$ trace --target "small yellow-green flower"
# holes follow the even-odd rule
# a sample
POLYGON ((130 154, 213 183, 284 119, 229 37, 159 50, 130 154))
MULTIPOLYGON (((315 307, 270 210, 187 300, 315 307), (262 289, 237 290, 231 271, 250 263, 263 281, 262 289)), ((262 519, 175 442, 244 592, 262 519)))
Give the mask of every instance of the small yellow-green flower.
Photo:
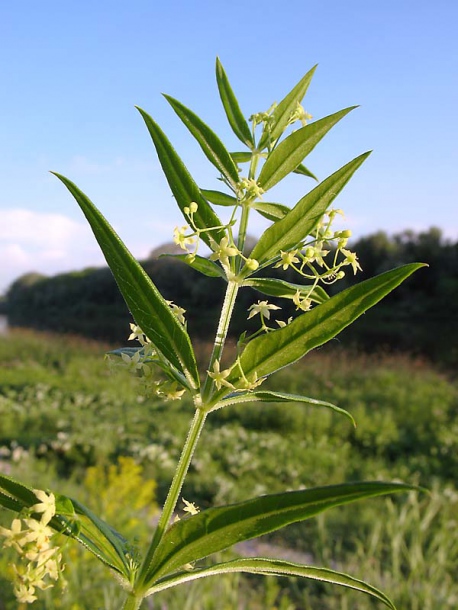
POLYGON ((180 400, 186 390, 184 389, 179 389, 177 382, 173 382, 169 384, 165 383, 160 388, 160 393, 163 394, 166 400, 180 400))
POLYGON ((8 529, 0 526, 0 533, 5 539, 3 543, 4 547, 13 547, 17 552, 21 553, 24 542, 24 531, 22 531, 22 521, 16 517, 12 522, 11 529, 8 529))
POLYGON ((219 391, 223 385, 231 389, 235 389, 231 383, 226 380, 230 374, 232 370, 228 369, 221 371, 220 368, 220 361, 216 360, 213 366, 213 371, 207 371, 209 376, 213 379, 216 386, 219 391))
POLYGON ((129 356, 128 354, 124 353, 121 354, 121 357, 129 372, 135 372, 141 370, 143 366, 143 363, 141 357, 140 351, 136 351, 133 356, 129 356))
POLYGON ((196 240, 194 236, 190 235, 186 235, 186 233, 189 229, 189 226, 186 225, 181 227, 175 227, 173 235, 173 240, 175 244, 179 246, 182 250, 188 251, 187 246, 194 244, 196 240))
POLYGON ((182 498, 182 500, 185 506, 183 510, 191 515, 195 515, 199 513, 199 508, 192 502, 190 502, 182 498))
POLYGON ((350 251, 343 248, 340 250, 345 257, 345 260, 343 264, 347 265, 351 265, 353 270, 354 274, 356 274, 358 270, 362 270, 362 269, 358 261, 358 258, 356 254, 350 251))
POLYGON ((174 315, 183 326, 186 322, 184 315, 184 313, 187 313, 185 309, 173 303, 173 301, 166 301, 167 303, 170 307, 174 315))
POLYGON ((312 301, 308 298, 302 298, 301 294, 299 290, 298 289, 292 299, 294 304, 296 305, 296 309, 301 309, 302 311, 306 311, 310 310, 312 303, 312 301))
POLYGON ((210 260, 219 260, 224 267, 229 267, 229 257, 235 257, 239 252, 237 248, 229 243, 229 239, 225 235, 222 239, 219 244, 214 244, 213 250, 213 254, 210 256, 210 260))
POLYGON ((292 265, 301 261, 296 257, 297 249, 292 251, 286 251, 288 252, 281 251, 280 255, 281 259, 274 267, 276 268, 281 267, 285 270, 292 265))
POLYGON ((258 314, 267 319, 270 319, 270 310, 278 310, 282 309, 278 306, 268 303, 268 301, 258 301, 258 303, 251 305, 248 311, 250 311, 248 318, 249 319, 253 317, 258 314))
POLYGON ((48 494, 41 490, 33 490, 35 495, 40 502, 32 506, 31 510, 36 513, 42 513, 41 522, 46 525, 52 518, 56 512, 55 498, 54 494, 50 493, 48 494))

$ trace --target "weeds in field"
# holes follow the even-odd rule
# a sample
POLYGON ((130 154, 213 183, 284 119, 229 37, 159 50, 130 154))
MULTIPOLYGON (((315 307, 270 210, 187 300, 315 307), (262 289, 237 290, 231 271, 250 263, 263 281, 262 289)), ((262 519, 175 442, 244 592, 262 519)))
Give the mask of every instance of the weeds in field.
MULTIPOLYGON (((168 589, 211 576, 236 573, 302 577, 360 590, 394 609, 393 603, 377 588, 337 570, 264 557, 220 559, 218 553, 238 543, 315 516, 332 507, 362 499, 411 489, 412 485, 375 482, 348 483, 259 496, 248 500, 198 511, 191 498, 182 499, 182 489, 207 417, 221 410, 249 403, 297 403, 333 411, 352 419, 348 412, 328 402, 297 394, 269 390, 264 383, 273 373, 296 362, 311 350, 326 343, 423 265, 411 264, 387 272, 329 297, 325 288, 359 269, 358 256, 347 248, 349 231, 336 230, 333 223, 340 211, 330 205, 370 153, 366 153, 347 163, 301 198, 293 207, 265 201, 266 193, 293 172, 315 180, 314 175, 301 163, 331 128, 354 108, 348 108, 312 123, 301 104, 315 70, 310 70, 280 103, 250 117, 251 127, 244 117, 220 61, 216 64, 218 90, 231 128, 244 147, 242 152, 229 152, 217 136, 197 115, 169 95, 165 97, 199 144, 206 157, 216 169, 225 191, 200 189, 159 126, 145 111, 139 110, 154 143, 161 164, 184 221, 174 231, 174 241, 184 252, 176 257, 203 274, 224 279, 227 287, 209 363, 200 369, 187 329, 184 309, 164 298, 91 201, 69 179, 56 174, 76 199, 91 226, 135 321, 129 338, 139 345, 110 352, 121 364, 139 377, 145 393, 171 402, 189 396, 195 411, 171 485, 148 546, 134 545, 77 500, 57 493, 33 489, 0 474, 0 504, 18 513, 28 527, 18 533, 15 520, 11 529, 2 528, 5 540, 15 538, 18 555, 27 560, 27 542, 42 518, 38 501, 47 506, 46 537, 75 538, 110 569, 125 592, 124 610, 139 609, 145 599, 168 589), (256 288, 264 297, 251 305, 246 317, 259 320, 258 330, 240 335, 233 361, 222 360, 226 339, 238 292, 246 287, 256 288), (257 212, 271 222, 252 250, 246 251, 249 218, 257 212), (296 271, 297 284, 269 277, 267 270, 280 267, 296 271), (296 307, 296 316, 285 320, 280 317, 281 306, 267 299, 289 299, 296 307), (214 206, 230 208, 228 221, 221 221, 214 206), (217 558, 211 565, 197 563, 210 556, 217 558), (200 255, 204 245, 212 251, 208 259, 200 255)), ((16 571, 15 586, 21 589, 23 601, 33 601, 44 580, 26 571, 16 571)))

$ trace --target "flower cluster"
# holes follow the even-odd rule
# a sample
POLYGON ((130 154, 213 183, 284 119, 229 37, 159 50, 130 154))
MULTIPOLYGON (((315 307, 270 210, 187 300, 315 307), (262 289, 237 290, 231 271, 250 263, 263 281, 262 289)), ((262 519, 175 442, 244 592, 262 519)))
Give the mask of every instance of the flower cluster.
POLYGON ((210 378, 212 378, 217 389, 220 390, 224 386, 235 391, 243 391, 245 390, 252 391, 257 387, 262 384, 265 378, 259 378, 255 371, 249 378, 245 375, 239 361, 239 357, 233 364, 230 368, 221 371, 219 360, 215 360, 212 371, 208 370, 207 372, 210 378), (233 370, 237 370, 240 376, 237 382, 237 388, 227 380, 233 370))
MULTIPOLYGON (((291 268, 305 278, 313 281, 315 287, 320 281, 326 284, 331 284, 345 276, 344 266, 351 266, 354 274, 361 269, 357 255, 346 248, 348 240, 351 236, 351 231, 347 230, 332 231, 331 225, 337 215, 342 214, 341 210, 331 209, 323 218, 317 226, 307 242, 300 244, 296 248, 286 251, 280 251, 278 262, 273 266, 284 270, 291 268), (325 258, 333 252, 332 261, 325 258)), ((296 304, 298 296, 294 300, 296 304)))
POLYGON ((4 537, 3 547, 12 547, 19 555, 21 563, 12 565, 14 576, 14 592, 17 599, 20 603, 32 603, 37 600, 36 589, 43 590, 52 587, 63 570, 62 557, 58 547, 52 545, 57 534, 48 526, 56 511, 55 498, 52 493, 48 494, 41 490, 33 490, 38 502, 30 508, 26 517, 14 519, 10 529, 0 527, 0 535, 4 537), (33 514, 41 514, 40 519, 29 516, 33 514))
MULTIPOLYGON (((139 326, 134 324, 130 324, 131 332, 127 340, 137 340, 142 347, 136 350, 132 353, 124 352, 120 353, 121 359, 114 360, 108 355, 109 366, 115 368, 120 366, 137 375, 144 395, 149 396, 159 397, 166 401, 176 400, 180 400, 186 390, 175 381, 159 379, 157 375, 157 369, 155 365, 160 363, 160 359, 151 342, 139 326)), ((177 319, 183 324, 185 324, 184 314, 186 310, 174 304, 172 301, 167 301, 177 319)))

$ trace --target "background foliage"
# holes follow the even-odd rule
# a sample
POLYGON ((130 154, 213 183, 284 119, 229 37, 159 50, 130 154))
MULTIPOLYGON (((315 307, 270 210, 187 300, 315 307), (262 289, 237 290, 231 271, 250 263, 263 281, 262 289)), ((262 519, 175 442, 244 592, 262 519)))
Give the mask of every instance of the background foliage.
MULTIPOLYGON (((373 500, 354 505, 350 510, 344 507, 261 540, 235 549, 243 555, 259 553, 310 560, 349 572, 387 589, 400 606, 417 610, 452 610, 458 604, 458 588, 455 581, 458 547, 456 536, 458 505, 458 388, 456 382, 418 358, 381 354, 365 355, 347 350, 324 348, 311 353, 307 360, 275 375, 269 382, 272 389, 316 394, 349 410, 359 423, 356 429, 345 419, 328 410, 310 409, 301 405, 244 405, 215 412, 202 439, 183 496, 201 507, 241 500, 252 495, 364 478, 397 479, 426 485, 432 493, 399 498, 373 500)), ((91 506, 97 511, 111 510, 116 517, 113 524, 132 538, 151 530, 157 504, 162 504, 194 408, 189 404, 137 398, 135 380, 119 371, 113 377, 100 356, 110 346, 78 339, 16 330, 0 340, 0 360, 3 366, 0 387, 0 469, 29 483, 58 488, 90 505, 94 484, 105 490, 101 506, 91 506), (139 477, 153 480, 142 498, 132 497, 132 482, 139 477), (127 497, 134 510, 125 511, 127 497), (113 512, 113 497, 119 500, 113 512)), ((293 580, 228 577, 222 581, 209 579, 180 591, 160 594, 150 608, 175 608, 287 610, 369 610, 375 606, 363 595, 293 580), (224 596, 226 606, 217 605, 224 596)), ((117 586, 110 574, 74 543, 66 548, 68 586, 62 595, 45 597, 36 608, 115 609, 117 586)), ((0 557, 0 607, 10 610, 18 607, 6 582, 8 555, 0 557)), ((207 359, 208 346, 202 343, 198 357, 207 359)), ((9 522, 10 516, 1 510, 0 519, 9 522)))
MULTIPOLYGON (((429 264, 429 270, 422 270, 343 332, 338 339, 345 345, 355 345, 367 351, 386 348, 424 355, 431 359, 449 365, 458 364, 458 243, 450 243, 443 239, 439 229, 432 228, 427 232, 417 234, 409 230, 391 237, 381 232, 360 239, 352 244, 352 249, 358 253, 363 271, 357 275, 358 282, 399 265, 420 260, 429 264)), ((92 269, 49 277, 31 273, 21 277, 10 287, 3 305, 11 325, 75 334, 123 344, 129 320, 129 313, 108 268, 92 269)), ((224 282, 217 278, 207 278, 174 259, 153 257, 141 262, 144 268, 167 299, 172 300, 187 310, 188 329, 192 337, 205 339, 213 336, 217 321, 217 316, 224 294, 224 282)), ((260 295, 245 287, 240 295, 230 332, 234 336, 238 336, 246 327, 246 309, 260 295)), ((350 272, 338 285, 339 291, 354 282, 350 272)), ((277 276, 294 281, 286 272, 276 269, 277 276)), ((282 301, 285 317, 289 315, 287 302, 282 301)))

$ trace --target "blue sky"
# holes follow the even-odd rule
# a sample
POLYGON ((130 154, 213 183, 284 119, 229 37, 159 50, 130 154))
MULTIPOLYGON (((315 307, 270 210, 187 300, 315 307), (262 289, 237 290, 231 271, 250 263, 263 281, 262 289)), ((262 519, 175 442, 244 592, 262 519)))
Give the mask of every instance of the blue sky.
MULTIPOLYGON (((346 224, 357 237, 382 229, 390 233, 407 229, 422 230, 438 225, 450 239, 458 239, 457 189, 458 24, 458 3, 454 0, 377 0, 264 1, 176 2, 96 0, 58 1, 9 0, 0 4, 0 294, 18 276, 30 270, 50 274, 104 263, 98 248, 74 200, 49 170, 58 171, 77 183, 100 208, 135 255, 142 258, 161 243, 170 241, 174 226, 182 223, 163 177, 152 144, 134 105, 141 106, 159 122, 202 188, 215 186, 214 173, 161 94, 169 93, 194 110, 221 136, 231 150, 238 145, 226 126, 214 79, 215 57, 219 55, 246 115, 268 108, 273 101, 281 99, 313 64, 319 64, 304 105, 316 119, 356 103, 361 106, 344 119, 307 159, 307 166, 322 179, 362 152, 373 148, 374 152, 335 203, 346 211, 346 224)), ((276 199, 293 205, 313 184, 302 177, 294 177, 276 199)), ((255 234, 263 227, 257 222, 250 231, 255 234)))

